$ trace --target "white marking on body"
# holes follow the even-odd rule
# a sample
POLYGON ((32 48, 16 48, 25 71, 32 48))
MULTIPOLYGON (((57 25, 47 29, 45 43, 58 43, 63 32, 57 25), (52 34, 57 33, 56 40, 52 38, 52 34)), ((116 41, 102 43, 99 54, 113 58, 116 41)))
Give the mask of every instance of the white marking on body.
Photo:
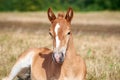
POLYGON ((60 44, 60 41, 58 35, 58 31, 60 27, 59 23, 57 23, 55 27, 55 32, 56 36, 55 40, 56 38, 56 48, 58 48, 60 44))
POLYGON ((23 68, 28 67, 32 64, 32 60, 34 55, 34 51, 29 52, 25 57, 24 57, 20 59, 19 58, 19 62, 18 60, 15 65, 13 67, 8 77, 7 76, 7 80, 13 80, 14 78, 23 68))

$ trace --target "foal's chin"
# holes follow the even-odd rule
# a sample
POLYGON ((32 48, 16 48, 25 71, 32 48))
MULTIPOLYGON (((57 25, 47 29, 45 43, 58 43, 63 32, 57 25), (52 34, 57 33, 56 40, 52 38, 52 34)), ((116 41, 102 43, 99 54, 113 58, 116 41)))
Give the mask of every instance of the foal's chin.
POLYGON ((62 64, 64 62, 64 58, 63 60, 59 60, 55 59, 55 62, 59 64, 62 64))

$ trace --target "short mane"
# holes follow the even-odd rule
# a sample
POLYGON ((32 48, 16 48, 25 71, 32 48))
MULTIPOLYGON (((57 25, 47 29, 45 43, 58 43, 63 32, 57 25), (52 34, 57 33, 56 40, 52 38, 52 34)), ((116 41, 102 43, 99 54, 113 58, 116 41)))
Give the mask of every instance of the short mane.
POLYGON ((61 13, 58 13, 58 18, 64 18, 65 17, 63 12, 59 12, 61 13))

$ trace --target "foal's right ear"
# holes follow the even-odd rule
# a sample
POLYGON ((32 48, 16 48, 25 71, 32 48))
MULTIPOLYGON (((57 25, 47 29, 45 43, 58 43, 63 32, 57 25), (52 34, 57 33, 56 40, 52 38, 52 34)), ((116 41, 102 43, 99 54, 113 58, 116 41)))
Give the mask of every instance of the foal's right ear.
POLYGON ((53 12, 51 8, 49 8, 47 13, 48 15, 48 17, 51 23, 53 23, 53 22, 56 18, 56 17, 53 12))
POLYGON ((73 17, 73 9, 71 8, 69 8, 66 14, 65 18, 67 21, 71 23, 71 21, 73 17))

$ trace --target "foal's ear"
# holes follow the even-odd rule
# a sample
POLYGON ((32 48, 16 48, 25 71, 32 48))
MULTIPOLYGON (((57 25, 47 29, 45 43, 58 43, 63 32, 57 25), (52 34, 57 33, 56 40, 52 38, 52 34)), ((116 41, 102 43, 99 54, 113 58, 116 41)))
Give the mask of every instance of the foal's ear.
POLYGON ((47 13, 48 15, 48 17, 51 23, 56 19, 56 17, 53 12, 51 8, 49 8, 47 13))
POLYGON ((71 8, 69 8, 66 14, 65 18, 67 21, 71 23, 71 21, 73 17, 73 9, 71 8))

